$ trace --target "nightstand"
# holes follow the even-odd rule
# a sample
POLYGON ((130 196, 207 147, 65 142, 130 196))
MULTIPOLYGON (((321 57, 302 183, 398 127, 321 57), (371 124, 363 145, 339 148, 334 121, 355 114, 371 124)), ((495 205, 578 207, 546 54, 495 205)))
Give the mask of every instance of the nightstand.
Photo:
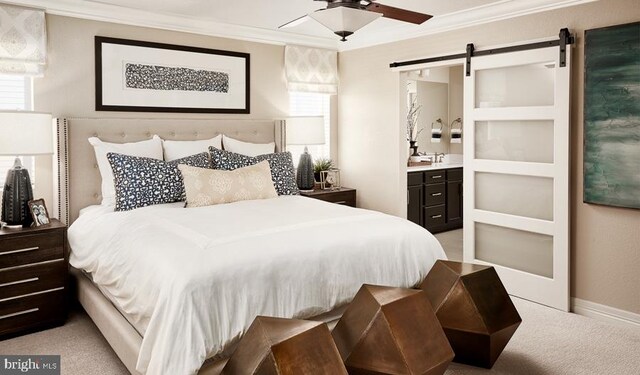
POLYGON ((307 197, 321 200, 333 203, 356 207, 356 190, 354 189, 342 187, 342 188, 334 190, 320 190, 318 189, 311 192, 301 192, 300 195, 307 197))
POLYGON ((67 289, 68 263, 66 226, 56 219, 52 219, 50 224, 38 227, 15 229, 0 228, 0 339, 64 324, 67 314, 67 289))

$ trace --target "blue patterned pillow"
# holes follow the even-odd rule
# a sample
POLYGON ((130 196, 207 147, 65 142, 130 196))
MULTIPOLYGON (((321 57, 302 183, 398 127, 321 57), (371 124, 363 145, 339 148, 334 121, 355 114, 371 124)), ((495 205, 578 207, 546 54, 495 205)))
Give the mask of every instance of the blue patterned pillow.
POLYGON ((181 173, 178 168, 179 163, 202 168, 211 168, 210 156, 206 152, 168 162, 158 159, 130 156, 114 153, 108 153, 107 156, 113 171, 116 195, 116 202, 115 211, 126 211, 152 205, 185 201, 185 190, 181 173))
POLYGON ((274 153, 261 155, 253 157, 222 150, 210 146, 209 150, 211 154, 212 164, 214 169, 227 170, 232 170, 256 164, 265 160, 269 162, 274 186, 278 195, 299 195, 299 190, 297 186, 295 173, 290 152, 274 153))

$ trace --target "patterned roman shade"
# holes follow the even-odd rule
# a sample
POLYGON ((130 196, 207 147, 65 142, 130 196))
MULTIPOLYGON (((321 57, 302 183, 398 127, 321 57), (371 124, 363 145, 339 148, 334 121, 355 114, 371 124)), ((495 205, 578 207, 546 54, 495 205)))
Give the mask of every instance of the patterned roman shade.
POLYGON ((0 4, 0 74, 16 74, 30 76, 42 76, 46 61, 46 31, 44 10, 16 6, 4 4, 0 4))
POLYGON ((288 85, 289 92, 307 92, 337 94, 338 80, 337 51, 297 46, 286 46, 285 51, 285 68, 288 85))

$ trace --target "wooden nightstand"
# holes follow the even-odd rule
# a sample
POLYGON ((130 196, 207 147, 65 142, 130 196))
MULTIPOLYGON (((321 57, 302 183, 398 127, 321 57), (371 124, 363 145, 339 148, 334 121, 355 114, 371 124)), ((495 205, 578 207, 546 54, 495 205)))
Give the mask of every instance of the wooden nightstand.
POLYGON ((301 192, 302 196, 313 198, 325 201, 349 206, 356 207, 356 190, 354 189, 342 187, 342 188, 334 190, 315 190, 311 192, 301 192))
POLYGON ((0 229, 0 339, 16 336, 20 334, 64 324, 67 314, 67 290, 68 262, 66 226, 53 218, 50 224, 44 226, 19 229, 0 229))

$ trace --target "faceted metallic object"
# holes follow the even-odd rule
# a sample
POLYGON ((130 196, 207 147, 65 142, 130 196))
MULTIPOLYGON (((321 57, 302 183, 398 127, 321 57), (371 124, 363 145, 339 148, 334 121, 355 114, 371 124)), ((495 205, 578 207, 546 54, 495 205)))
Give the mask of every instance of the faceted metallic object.
POLYGON ((443 374, 453 358, 454 354, 424 293, 419 290, 368 285, 364 284, 337 324, 332 334, 342 358, 350 374, 436 375, 443 374))
POLYGON ((2 209, 0 221, 7 223, 9 225, 22 225, 26 227, 30 226, 33 221, 30 211, 28 207, 28 202, 33 199, 33 193, 30 178, 27 169, 23 168, 20 159, 16 158, 14 165, 7 173, 3 192, 2 203, 2 209))
POLYGON ((328 375, 348 375, 346 370, 334 343, 327 325, 322 322, 266 317, 258 316, 253 322, 223 369, 220 375, 252 374, 305 375, 309 374, 328 375))
POLYGON ((522 320, 493 267, 438 260, 420 286, 430 301, 455 353, 454 362, 488 368, 492 367, 518 327, 522 320))
POLYGON ((300 157, 297 170, 296 180, 299 190, 313 190, 315 185, 314 170, 313 160, 306 147, 305 146, 305 151, 300 157))

